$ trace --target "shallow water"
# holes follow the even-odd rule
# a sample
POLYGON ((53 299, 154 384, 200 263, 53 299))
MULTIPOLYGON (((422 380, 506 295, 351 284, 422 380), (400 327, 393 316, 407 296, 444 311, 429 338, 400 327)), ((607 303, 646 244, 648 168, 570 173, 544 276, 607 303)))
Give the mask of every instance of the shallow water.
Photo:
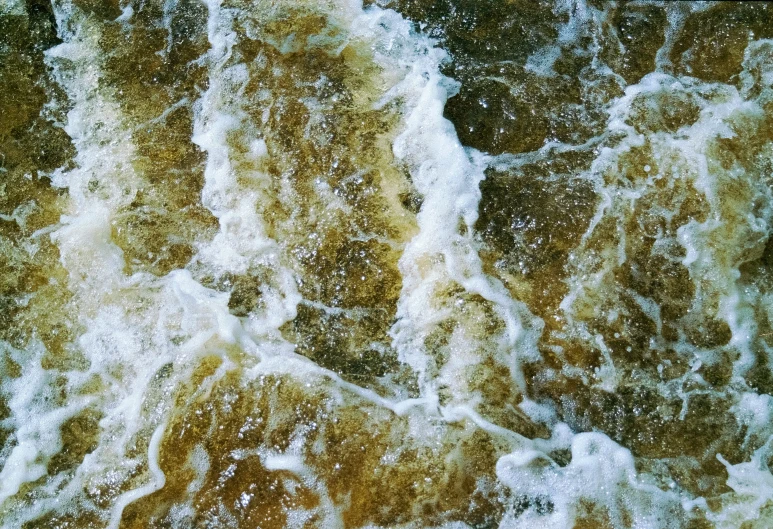
POLYGON ((435 0, 65 0, 0 0, 0 525, 1 529, 374 528, 768 528, 773 526, 773 186, 773 9, 767 3, 435 0))

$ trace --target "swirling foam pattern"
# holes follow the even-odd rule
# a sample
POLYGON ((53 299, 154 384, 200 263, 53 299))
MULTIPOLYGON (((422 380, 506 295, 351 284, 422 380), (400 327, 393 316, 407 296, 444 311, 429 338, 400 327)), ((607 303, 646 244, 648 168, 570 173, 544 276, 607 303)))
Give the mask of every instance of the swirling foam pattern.
POLYGON ((0 525, 1 529, 539 528, 562 529, 770 529, 773 521, 773 9, 766 3, 562 0, 138 0, 0 0, 0 525))

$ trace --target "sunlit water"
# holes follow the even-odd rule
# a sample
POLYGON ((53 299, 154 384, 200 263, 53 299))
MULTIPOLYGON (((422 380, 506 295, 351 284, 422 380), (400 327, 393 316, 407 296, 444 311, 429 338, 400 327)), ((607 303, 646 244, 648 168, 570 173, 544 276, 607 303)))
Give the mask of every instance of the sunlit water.
POLYGON ((773 526, 773 226, 773 9, 764 3, 477 0, 273 0, 0 0, 0 528, 7 529, 496 528, 768 529, 773 526))

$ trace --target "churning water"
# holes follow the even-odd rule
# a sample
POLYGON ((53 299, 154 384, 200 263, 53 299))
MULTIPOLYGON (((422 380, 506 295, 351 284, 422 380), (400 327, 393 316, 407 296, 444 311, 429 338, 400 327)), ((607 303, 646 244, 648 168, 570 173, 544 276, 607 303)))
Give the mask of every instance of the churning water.
POLYGON ((4 529, 504 528, 769 529, 773 524, 773 80, 773 9, 765 3, 611 2, 596 0, 293 0, 0 0, 0 526, 4 529))

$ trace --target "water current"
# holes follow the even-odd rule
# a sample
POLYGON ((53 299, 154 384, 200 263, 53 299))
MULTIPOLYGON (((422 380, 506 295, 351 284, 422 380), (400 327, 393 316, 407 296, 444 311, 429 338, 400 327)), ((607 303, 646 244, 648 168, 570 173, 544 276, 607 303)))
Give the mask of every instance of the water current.
POLYGON ((501 528, 506 529, 770 529, 773 525, 773 32, 773 6, 767 3, 568 0, 179 0, 0 0, 0 528, 13 529, 501 528))

